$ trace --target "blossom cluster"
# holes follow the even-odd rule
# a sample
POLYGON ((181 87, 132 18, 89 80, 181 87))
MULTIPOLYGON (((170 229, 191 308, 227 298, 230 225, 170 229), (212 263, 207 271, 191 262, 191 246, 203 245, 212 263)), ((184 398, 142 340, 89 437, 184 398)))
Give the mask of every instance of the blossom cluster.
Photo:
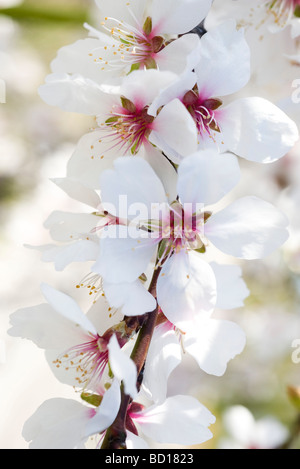
MULTIPOLYGON (((41 289, 46 303, 17 311, 11 317, 10 335, 29 339, 45 351, 48 364, 56 377, 79 392, 80 400, 53 399, 45 402, 25 424, 23 434, 31 448, 47 449, 101 448, 148 448, 156 444, 200 445, 213 437, 210 427, 216 422, 212 413, 193 396, 168 395, 168 378, 181 362, 184 353, 191 355, 205 373, 220 377, 225 373, 229 362, 244 351, 246 335, 237 323, 214 317, 215 308, 227 310, 241 307, 249 293, 236 260, 254 260, 266 257, 283 245, 288 238, 288 221, 284 213, 268 202, 251 194, 232 201, 232 192, 241 180, 241 159, 264 165, 278 161, 293 148, 299 137, 296 124, 277 106, 265 98, 240 95, 251 78, 251 53, 244 31, 233 17, 227 18, 199 36, 196 29, 211 11, 212 0, 97 0, 97 28, 85 24, 90 36, 60 49, 51 66, 51 73, 38 91, 44 101, 63 110, 95 117, 95 127, 80 139, 68 163, 65 177, 53 181, 71 197, 89 207, 85 213, 53 212, 44 224, 56 243, 38 247, 45 262, 53 262, 59 272, 74 262, 87 262, 87 276, 78 282, 77 288, 87 288, 93 303, 86 314, 73 298, 43 282, 41 289), (223 252, 232 264, 219 264, 216 252, 223 252)), ((286 2, 273 2, 269 7, 280 20, 290 21, 290 7, 286 2)))

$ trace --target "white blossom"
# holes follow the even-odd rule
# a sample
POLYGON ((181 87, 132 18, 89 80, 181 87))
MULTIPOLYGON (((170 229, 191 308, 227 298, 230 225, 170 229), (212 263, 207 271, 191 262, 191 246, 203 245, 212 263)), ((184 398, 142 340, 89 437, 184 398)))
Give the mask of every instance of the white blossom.
POLYGON ((270 204, 254 197, 241 198, 217 213, 210 213, 207 220, 202 203, 215 203, 238 183, 239 177, 239 169, 234 156, 203 152, 190 156, 180 165, 177 187, 179 200, 170 204, 161 183, 150 166, 142 159, 121 158, 115 161, 115 170, 110 170, 103 174, 101 187, 104 207, 114 207, 116 211, 113 215, 119 215, 119 195, 126 194, 129 208, 139 201, 146 210, 132 216, 137 226, 110 226, 102 233, 106 236, 101 239, 100 254, 92 270, 102 276, 105 281, 115 284, 135 281, 145 270, 153 257, 158 256, 157 267, 161 265, 162 269, 157 282, 157 296, 159 305, 170 322, 181 328, 186 321, 192 320, 202 314, 210 314, 215 307, 217 298, 216 280, 213 270, 196 250, 205 250, 210 242, 226 254, 243 259, 259 259, 268 255, 284 243, 288 237, 286 216, 270 204), (161 213, 157 209, 157 214, 150 209, 154 206, 162 208, 161 213), (224 170, 231 175, 223 179, 224 170), (150 230, 149 234, 143 229, 138 229, 143 226, 150 230), (220 164, 226 160, 227 165, 220 164))

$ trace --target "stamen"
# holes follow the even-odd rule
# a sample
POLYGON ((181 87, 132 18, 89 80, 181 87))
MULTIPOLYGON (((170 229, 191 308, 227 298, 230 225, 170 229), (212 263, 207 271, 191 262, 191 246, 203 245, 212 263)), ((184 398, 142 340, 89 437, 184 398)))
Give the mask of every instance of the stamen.
POLYGON ((90 338, 87 342, 71 348, 57 358, 53 363, 58 368, 64 367, 65 371, 69 371, 70 370, 75 371, 75 380, 77 385, 84 389, 88 388, 93 389, 102 377, 103 373, 108 362, 108 355, 107 342, 99 336, 89 334, 90 338))
POLYGON ((212 132, 220 132, 220 128, 218 124, 217 120, 215 116, 215 111, 222 105, 222 101, 218 99, 206 99, 204 100, 200 97, 197 88, 192 91, 187 92, 182 101, 193 118, 197 127, 198 131, 200 137, 207 135, 211 138, 213 138, 212 132))
POLYGON ((83 288, 87 288, 89 291, 89 296, 93 297, 93 303, 95 304, 99 298, 103 293, 102 280, 100 276, 96 274, 88 273, 76 287, 78 289, 83 288))
MULTIPOLYGON (((102 28, 108 33, 115 42, 111 45, 102 46, 91 51, 89 55, 94 56, 94 61, 100 65, 102 70, 112 71, 116 68, 131 66, 131 70, 135 70, 142 67, 149 68, 153 68, 153 60, 155 65, 155 54, 159 52, 165 45, 164 37, 155 36, 152 30, 152 22, 151 18, 147 18, 143 29, 140 27, 135 27, 117 19, 112 17, 107 17, 101 24, 102 28)), ((96 34, 94 28, 92 33, 96 34)), ((86 28, 91 29, 87 24, 86 28)))
POLYGON ((107 151, 111 151, 114 147, 124 151, 124 155, 130 152, 133 154, 137 154, 141 147, 147 140, 151 132, 154 119, 154 117, 148 114, 148 105, 142 109, 137 109, 134 104, 126 98, 121 97, 122 106, 114 106, 111 111, 110 116, 100 128, 105 134, 102 138, 108 140, 111 145, 107 147, 107 151))

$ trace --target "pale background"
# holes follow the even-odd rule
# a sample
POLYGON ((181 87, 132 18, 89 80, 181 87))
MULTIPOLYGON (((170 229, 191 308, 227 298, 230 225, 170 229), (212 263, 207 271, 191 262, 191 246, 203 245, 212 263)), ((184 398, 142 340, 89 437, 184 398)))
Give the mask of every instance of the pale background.
MULTIPOLYGON (((7 88, 6 104, 0 104, 0 342, 0 449, 22 449, 28 447, 21 434, 23 424, 44 400, 54 397, 75 397, 73 390, 58 383, 49 370, 42 352, 29 342, 11 338, 7 335, 10 314, 18 309, 43 302, 39 287, 42 280, 76 297, 83 307, 87 307, 87 298, 76 290, 75 286, 87 272, 87 266, 73 265, 63 273, 56 273, 52 265, 42 263, 38 252, 24 248, 24 244, 41 245, 51 241, 42 224, 53 210, 83 210, 82 206, 71 200, 51 182, 50 177, 64 177, 66 163, 81 135, 87 131, 91 123, 87 117, 68 114, 44 104, 36 93, 49 70, 49 63, 55 56, 57 49, 87 35, 82 25, 87 18, 92 23, 93 1, 68 0, 63 6, 60 0, 28 1, 15 10, 7 11, 5 16, 0 13, 0 78, 5 80, 7 88)), ((245 404, 257 418, 271 414, 290 427, 297 416, 286 395, 287 385, 300 386, 300 365, 292 362, 292 342, 300 336, 299 316, 300 272, 299 263, 300 243, 297 231, 292 243, 262 262, 242 264, 251 294, 244 309, 232 312, 217 312, 221 317, 234 320, 246 330, 248 342, 245 352, 231 363, 224 378, 209 377, 200 372, 192 360, 187 359, 170 379, 170 394, 188 393, 197 396, 217 417, 218 422, 213 429, 216 438, 205 447, 217 447, 218 439, 223 433, 222 412, 233 404, 245 404)), ((283 164, 279 163, 263 169, 258 165, 243 164, 243 180, 235 194, 256 194, 279 205, 283 203, 281 193, 284 188, 279 185, 279 177, 285 176, 283 164)), ((10 1, 0 1, 0 7, 9 6, 10 1)))

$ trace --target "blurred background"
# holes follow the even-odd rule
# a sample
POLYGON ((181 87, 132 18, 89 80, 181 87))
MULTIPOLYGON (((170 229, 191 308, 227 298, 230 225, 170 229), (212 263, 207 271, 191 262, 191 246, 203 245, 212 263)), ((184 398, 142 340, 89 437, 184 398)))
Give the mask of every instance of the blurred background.
MULTIPOLYGON (((83 210, 79 203, 71 200, 49 180, 54 177, 64 177, 66 164, 78 140, 92 126, 88 117, 72 114, 68 114, 44 104, 36 92, 50 70, 50 63, 59 48, 87 36, 83 23, 87 21, 93 24, 94 4, 92 0, 69 0, 62 4, 61 0, 26 1, 0 0, 0 79, 6 82, 6 103, 0 104, 0 431, 0 449, 22 449, 28 447, 22 436, 23 424, 45 400, 54 397, 74 397, 74 391, 58 383, 48 369, 42 352, 29 342, 10 338, 7 334, 10 314, 16 310, 44 302, 38 286, 42 281, 61 289, 84 303, 75 286, 86 273, 86 266, 74 264, 62 273, 55 272, 53 265, 42 263, 38 252, 24 247, 25 244, 42 245, 52 241, 42 224, 53 210, 74 211, 83 210)), ((295 148, 285 160, 270 166, 264 166, 242 162, 243 179, 234 195, 254 194, 272 202, 286 211, 291 220, 291 239, 281 250, 265 260, 242 264, 245 280, 251 293, 243 309, 232 311, 217 311, 217 315, 225 319, 232 319, 243 327, 247 335, 247 346, 243 354, 230 363, 227 373, 223 378, 210 377, 200 372, 196 364, 187 357, 179 369, 175 370, 170 381, 170 394, 188 393, 198 397, 217 417, 217 423, 212 429, 216 438, 203 448, 219 448, 225 439, 233 437, 226 412, 234 405, 246 406, 257 422, 270 415, 274 426, 268 427, 269 435, 278 432, 277 424, 286 429, 281 443, 300 449, 300 435, 297 392, 300 386, 300 350, 292 360, 296 340, 300 349, 300 254, 299 215, 300 149, 295 148), (294 404, 287 392, 288 387, 293 387, 294 404)))

